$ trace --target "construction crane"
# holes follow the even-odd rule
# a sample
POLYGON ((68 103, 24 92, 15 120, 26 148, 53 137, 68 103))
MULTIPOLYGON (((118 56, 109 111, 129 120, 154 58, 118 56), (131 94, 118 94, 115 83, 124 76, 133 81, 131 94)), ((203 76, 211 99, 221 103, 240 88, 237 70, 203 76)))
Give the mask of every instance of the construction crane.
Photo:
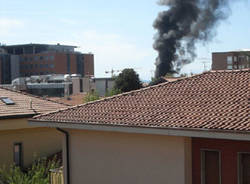
POLYGON ((114 70, 113 68, 109 71, 105 71, 106 74, 111 73, 111 77, 114 77, 114 73, 123 71, 121 70, 114 70))
MULTIPOLYGON (((115 75, 115 73, 123 71, 121 70, 114 70, 113 68, 109 71, 105 71, 106 74, 111 73, 111 77, 114 77, 115 75)), ((142 68, 129 68, 135 70, 139 70, 142 68)))

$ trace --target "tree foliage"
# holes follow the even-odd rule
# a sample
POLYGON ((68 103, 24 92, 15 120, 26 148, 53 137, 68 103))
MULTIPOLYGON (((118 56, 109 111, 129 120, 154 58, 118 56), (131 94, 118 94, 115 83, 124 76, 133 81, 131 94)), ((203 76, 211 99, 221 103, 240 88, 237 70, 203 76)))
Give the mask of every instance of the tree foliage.
POLYGON ((110 90, 105 94, 105 97, 108 97, 122 93, 121 92, 121 90, 119 89, 114 88, 110 90))
POLYGON ((133 90, 140 89, 142 86, 142 84, 140 80, 139 79, 139 75, 132 69, 125 69, 115 78, 115 82, 114 89, 117 89, 121 91, 122 92, 127 92, 133 90))
POLYGON ((101 99, 100 98, 100 96, 95 92, 91 92, 89 93, 84 97, 83 102, 85 103, 97 100, 101 99))

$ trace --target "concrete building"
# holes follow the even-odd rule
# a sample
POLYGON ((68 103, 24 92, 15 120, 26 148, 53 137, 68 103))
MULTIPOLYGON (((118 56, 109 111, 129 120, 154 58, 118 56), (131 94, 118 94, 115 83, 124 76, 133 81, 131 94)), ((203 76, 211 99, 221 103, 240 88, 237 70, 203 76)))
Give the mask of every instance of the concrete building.
POLYGON ((0 46, 1 51, 0 64, 0 84, 7 84, 17 77, 25 77, 33 75, 59 74, 79 74, 83 77, 94 76, 94 54, 85 54, 75 51, 76 46, 61 45, 59 44, 55 45, 41 44, 25 44, 23 45, 12 45, 6 46, 4 45, 0 46))
POLYGON ((250 110, 249 101, 249 87, 250 69, 229 71, 213 71, 141 89, 121 94, 93 102, 36 117, 30 120, 30 125, 41 127, 59 128, 64 131, 63 149, 64 173, 66 184, 80 184, 84 183, 99 184, 167 184, 241 184, 250 183, 250 137, 249 114, 250 110))
POLYGON ((79 93, 86 93, 94 91, 100 96, 104 96, 113 88, 114 84, 114 78, 99 78, 83 77, 79 74, 53 74, 51 75, 41 75, 26 77, 20 77, 13 80, 12 84, 8 84, 0 85, 5 88, 23 91, 27 92, 31 94, 39 96, 58 97, 69 97, 69 95, 75 95, 79 93))
POLYGON ((212 53, 212 70, 234 70, 239 69, 250 68, 250 50, 243 50, 241 51, 220 52, 216 52, 212 53))

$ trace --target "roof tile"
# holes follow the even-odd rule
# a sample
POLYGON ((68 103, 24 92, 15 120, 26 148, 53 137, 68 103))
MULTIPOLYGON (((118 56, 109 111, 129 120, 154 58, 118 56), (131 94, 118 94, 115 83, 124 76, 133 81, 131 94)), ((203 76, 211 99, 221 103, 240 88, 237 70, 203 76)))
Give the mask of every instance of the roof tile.
POLYGON ((33 120, 38 121, 66 122, 71 123, 107 125, 118 126, 143 127, 172 128, 178 128, 216 130, 250 131, 249 113, 250 103, 250 69, 237 71, 225 71, 209 72, 172 82, 163 83, 158 85, 118 95, 64 110, 35 117, 33 120))

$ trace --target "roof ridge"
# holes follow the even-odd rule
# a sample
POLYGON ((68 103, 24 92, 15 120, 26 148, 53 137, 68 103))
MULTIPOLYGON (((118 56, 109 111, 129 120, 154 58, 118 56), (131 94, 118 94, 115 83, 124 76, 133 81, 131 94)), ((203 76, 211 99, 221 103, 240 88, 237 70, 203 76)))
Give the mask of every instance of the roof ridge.
POLYGON ((224 73, 228 73, 232 72, 230 73, 239 72, 245 72, 250 71, 250 68, 246 68, 242 69, 238 69, 226 70, 210 70, 210 72, 217 73, 215 72, 220 73, 226 72, 224 73))
POLYGON ((25 92, 13 89, 2 87, 4 86, 0 86, 0 90, 1 89, 9 91, 18 93, 24 95, 31 97, 36 98, 47 101, 55 103, 60 104, 67 106, 71 106, 70 105, 65 103, 54 101, 56 100, 51 100, 51 99, 38 96, 25 92))

